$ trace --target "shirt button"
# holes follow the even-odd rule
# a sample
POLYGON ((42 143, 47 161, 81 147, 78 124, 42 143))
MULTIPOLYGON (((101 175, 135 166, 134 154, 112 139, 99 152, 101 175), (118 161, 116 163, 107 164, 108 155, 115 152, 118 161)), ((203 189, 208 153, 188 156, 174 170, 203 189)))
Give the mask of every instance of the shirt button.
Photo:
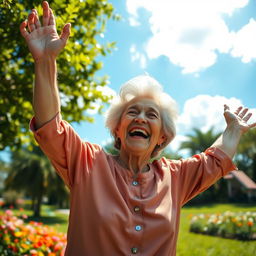
POLYGON ((140 211, 140 207, 139 206, 135 206, 134 208, 134 212, 139 212, 140 211))
POLYGON ((133 181, 132 184, 134 186, 138 186, 139 185, 138 181, 133 181))
POLYGON ((135 228, 136 231, 141 231, 142 230, 142 226, 138 225, 136 225, 135 228))
POLYGON ((132 255, 133 254, 137 254, 138 252, 138 248, 135 247, 131 248, 132 255))

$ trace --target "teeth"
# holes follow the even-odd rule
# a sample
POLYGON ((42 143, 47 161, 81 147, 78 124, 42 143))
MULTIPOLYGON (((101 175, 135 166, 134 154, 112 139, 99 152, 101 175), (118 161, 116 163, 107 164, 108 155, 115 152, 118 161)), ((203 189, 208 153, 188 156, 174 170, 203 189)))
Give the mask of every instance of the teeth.
POLYGON ((131 133, 136 132, 140 132, 144 134, 146 136, 148 136, 147 132, 141 129, 136 128, 134 129, 133 129, 129 132, 131 133))

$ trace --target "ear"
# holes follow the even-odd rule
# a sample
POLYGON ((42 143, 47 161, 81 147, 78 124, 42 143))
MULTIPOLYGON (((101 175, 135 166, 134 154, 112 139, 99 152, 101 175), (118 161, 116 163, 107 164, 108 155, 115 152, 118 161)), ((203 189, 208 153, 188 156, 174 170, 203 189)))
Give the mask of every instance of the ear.
POLYGON ((117 126, 114 133, 115 133, 115 136, 118 137, 119 131, 120 131, 119 126, 117 126))
POLYGON ((158 146, 159 144, 161 146, 167 139, 166 135, 163 133, 162 133, 159 138, 158 142, 158 146))

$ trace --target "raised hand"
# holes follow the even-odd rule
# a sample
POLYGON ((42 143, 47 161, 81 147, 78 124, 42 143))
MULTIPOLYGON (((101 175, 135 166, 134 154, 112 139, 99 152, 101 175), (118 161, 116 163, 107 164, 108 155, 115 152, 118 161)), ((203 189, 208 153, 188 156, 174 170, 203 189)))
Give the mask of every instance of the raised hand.
POLYGON ((231 113, 229 106, 225 105, 224 106, 224 115, 227 125, 234 125, 238 128, 239 128, 242 133, 244 133, 248 131, 250 129, 254 127, 256 127, 256 122, 251 124, 247 124, 250 119, 252 115, 252 113, 248 113, 248 108, 244 108, 241 106, 233 113, 232 111, 231 113))
POLYGON ((71 24, 66 24, 63 28, 60 37, 56 30, 55 18, 52 11, 49 7, 47 0, 42 3, 43 11, 43 24, 42 26, 38 16, 37 12, 34 8, 28 16, 28 20, 23 21, 20 26, 20 31, 22 35, 25 39, 28 45, 30 51, 35 61, 38 61, 43 58, 47 57, 51 57, 56 58, 59 53, 65 46, 70 33, 71 24), (30 32, 26 31, 27 26, 30 32))

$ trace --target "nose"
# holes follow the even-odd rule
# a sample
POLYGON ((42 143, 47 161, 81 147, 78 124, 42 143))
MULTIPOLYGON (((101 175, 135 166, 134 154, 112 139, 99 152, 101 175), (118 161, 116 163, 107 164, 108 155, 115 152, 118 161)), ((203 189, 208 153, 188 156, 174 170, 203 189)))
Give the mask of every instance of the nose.
POLYGON ((146 118, 145 113, 141 112, 142 113, 139 113, 135 119, 135 122, 142 123, 146 123, 146 118))

